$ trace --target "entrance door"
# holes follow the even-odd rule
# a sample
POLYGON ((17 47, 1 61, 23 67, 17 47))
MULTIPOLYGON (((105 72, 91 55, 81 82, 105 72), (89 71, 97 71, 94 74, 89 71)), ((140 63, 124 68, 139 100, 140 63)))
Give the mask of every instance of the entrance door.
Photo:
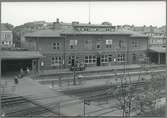
POLYGON ((75 59, 72 59, 71 62, 71 66, 74 67, 75 63, 75 59))
POLYGON ((137 63, 136 62, 136 54, 133 54, 133 64, 137 63))
POLYGON ((97 56, 97 64, 95 65, 100 66, 101 62, 100 64, 100 56, 97 56))

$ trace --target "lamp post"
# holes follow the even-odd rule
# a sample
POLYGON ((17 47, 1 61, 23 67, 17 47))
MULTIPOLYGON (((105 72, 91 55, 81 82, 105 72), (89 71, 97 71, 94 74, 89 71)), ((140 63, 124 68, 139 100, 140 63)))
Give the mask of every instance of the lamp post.
MULTIPOLYGON (((1 92, 2 92, 1 87, 0 87, 0 118, 3 114, 2 109, 2 103, 1 105, 2 100, 1 102, 1 97, 2 93, 1 92)), ((1 62, 2 58, 1 60, 1 54, 0 57, 0 86, 1 86, 1 62)), ((1 36, 1 25, 0 27, 0 38, 1 36)), ((0 45, 0 53, 1 51, 1 43, 0 45)), ((0 2, 0 6, 1 8, 1 4, 0 2)), ((1 23, 1 18, 0 21, 1 23)), ((1 10, 0 9, 0 11, 1 11, 1 10)))
POLYGON ((84 106, 83 111, 83 116, 86 116, 86 105, 90 105, 90 101, 85 99, 84 97, 83 102, 84 106))
POLYGON ((84 106, 83 113, 84 117, 85 115, 85 98, 83 101, 84 106))
POLYGON ((76 67, 74 65, 73 70, 73 85, 76 85, 76 67))

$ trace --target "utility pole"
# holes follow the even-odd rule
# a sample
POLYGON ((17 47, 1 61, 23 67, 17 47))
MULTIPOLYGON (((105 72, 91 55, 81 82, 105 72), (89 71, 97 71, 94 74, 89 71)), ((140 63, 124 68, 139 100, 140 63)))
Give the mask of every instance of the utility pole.
MULTIPOLYGON (((3 115, 2 112, 3 114, 2 109, 2 103, 1 99, 2 95, 1 97, 2 93, 1 92, 2 92, 1 88, 2 90, 1 85, 1 59, 2 61, 1 57, 2 59, 1 55, 0 56, 0 117, 3 115)), ((1 36, 1 24, 0 25, 0 38, 1 36)), ((1 43, 0 45, 0 54, 1 54, 1 43)), ((1 6, 1 1, 0 3, 0 8, 1 6)), ((1 19, 0 18, 0 23, 1 23, 1 19)), ((1 13, 1 8, 0 11, 1 13)))
POLYGON ((83 101, 84 106, 83 111, 83 116, 85 116, 85 98, 83 101))
POLYGON ((73 85, 76 85, 76 67, 74 65, 73 72, 73 85))

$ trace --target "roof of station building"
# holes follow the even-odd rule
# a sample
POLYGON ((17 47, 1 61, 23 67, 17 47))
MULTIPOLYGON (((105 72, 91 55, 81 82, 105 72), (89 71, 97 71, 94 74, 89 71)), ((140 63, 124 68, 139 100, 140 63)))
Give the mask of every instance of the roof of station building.
POLYGON ((56 25, 55 23, 55 28, 51 29, 41 30, 31 33, 29 33, 23 36, 28 37, 62 37, 62 35, 129 35, 131 37, 148 37, 145 35, 140 33, 129 31, 120 31, 116 30, 112 31, 79 31, 74 28, 74 26, 98 26, 96 27, 101 26, 108 26, 106 25, 102 25, 86 24, 77 24, 73 25, 68 23, 57 23, 56 25))

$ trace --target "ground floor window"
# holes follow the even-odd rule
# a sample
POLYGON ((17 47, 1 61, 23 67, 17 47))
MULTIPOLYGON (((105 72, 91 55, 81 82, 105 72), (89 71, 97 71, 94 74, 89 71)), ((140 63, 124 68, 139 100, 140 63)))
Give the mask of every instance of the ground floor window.
POLYGON ((96 56, 89 55, 91 56, 85 56, 85 64, 92 64, 96 63, 96 59, 97 61, 96 56))
POLYGON ((60 56, 55 56, 51 58, 51 65, 54 66, 59 66, 60 65, 62 61, 62 57, 60 56))
POLYGON ((122 62, 125 61, 125 54, 118 54, 117 60, 118 62, 122 62))
POLYGON ((79 57, 77 56, 69 56, 68 59, 68 64, 71 65, 77 64, 79 61, 79 57))
POLYGON ((101 58, 101 62, 103 63, 108 62, 108 56, 106 55, 102 55, 101 58))
POLYGON ((108 55, 108 62, 112 62, 113 60, 113 56, 112 55, 108 55))

